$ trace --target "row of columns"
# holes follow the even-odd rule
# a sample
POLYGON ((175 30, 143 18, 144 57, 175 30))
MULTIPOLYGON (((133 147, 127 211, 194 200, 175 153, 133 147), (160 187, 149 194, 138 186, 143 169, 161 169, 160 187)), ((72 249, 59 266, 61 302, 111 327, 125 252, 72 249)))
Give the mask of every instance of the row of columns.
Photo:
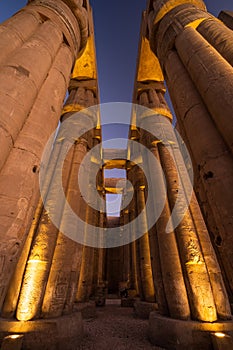
MULTIPOLYGON (((159 312, 163 315, 178 319, 192 319, 207 322, 213 322, 219 319, 231 319, 230 305, 220 268, 196 198, 194 194, 188 199, 188 190, 190 186, 190 179, 181 154, 178 143, 171 121, 171 114, 164 98, 165 89, 161 80, 155 79, 156 76, 161 78, 161 73, 155 71, 160 69, 155 57, 151 51, 149 60, 149 53, 147 48, 141 44, 139 53, 138 68, 140 72, 140 80, 136 81, 134 102, 143 107, 135 112, 139 133, 138 142, 145 146, 156 159, 160 167, 155 166, 150 160, 147 152, 142 153, 142 162, 145 166, 146 181, 148 182, 148 190, 153 192, 153 212, 159 212, 162 200, 166 198, 162 213, 153 227, 148 232, 147 225, 150 221, 150 212, 143 220, 145 235, 138 240, 138 261, 142 256, 146 265, 153 277, 147 276, 146 281, 141 288, 143 299, 147 299, 143 289, 148 281, 154 281, 155 293, 159 308, 159 312), (147 63, 151 69, 152 82, 147 80, 146 70, 142 75, 142 65, 143 60, 147 59, 147 63), (179 220, 177 224, 173 215, 173 224, 170 228, 170 232, 166 232, 168 222, 174 209, 179 220)), ((145 206, 145 183, 137 191, 137 209, 139 213, 145 206)), ((142 25, 142 42, 144 39, 144 26, 142 25)), ((135 177, 140 181, 140 170, 135 177)), ((143 272, 143 265, 137 270, 143 272)))
MULTIPOLYGON (((157 54, 162 67, 176 114, 179 130, 190 152, 194 168, 195 180, 195 188, 202 211, 219 260, 231 303, 233 299, 232 237, 231 233, 233 224, 232 217, 233 208, 232 203, 233 168, 232 149, 233 142, 232 117, 232 107, 231 103, 233 91, 232 84, 233 69, 232 64, 233 45, 232 31, 221 22, 205 10, 204 3, 199 1, 185 2, 182 6, 174 2, 174 6, 169 6, 162 16, 158 17, 164 2, 151 2, 148 11, 150 34, 150 42, 152 50, 157 54)), ((169 5, 169 1, 165 3, 169 5)))
POLYGON ((40 166, 40 161, 44 147, 50 136, 57 126, 60 116, 64 98, 68 85, 72 67, 78 54, 86 42, 88 33, 86 9, 80 5, 75 5, 83 16, 82 26, 78 21, 78 14, 71 11, 70 7, 61 0, 45 2, 35 0, 1 25, 0 36, 0 45, 5 48, 1 50, 0 87, 1 112, 0 129, 1 136, 0 185, 0 209, 1 215, 0 234, 0 255, 1 259, 0 278, 1 291, 0 296, 0 307, 2 307, 10 281, 29 231, 39 197, 39 191, 38 174, 40 166), (68 19, 65 23, 60 17, 60 11, 68 19))
MULTIPOLYGON (((27 108, 22 113, 25 119, 17 125, 18 135, 1 139, 2 143, 13 139, 12 151, 9 145, 2 148, 10 151, 6 161, 2 160, 2 168, 0 176, 0 188, 4 186, 0 199, 5 203, 5 211, 0 211, 3 216, 5 212, 4 224, 8 226, 8 237, 0 235, 4 240, 1 248, 4 254, 1 275, 2 280, 1 289, 1 316, 8 318, 15 317, 22 322, 38 318, 49 318, 71 313, 75 302, 87 301, 95 293, 94 286, 101 282, 103 277, 103 250, 82 245, 63 234, 64 228, 68 226, 77 233, 78 237, 85 237, 88 223, 103 227, 102 213, 98 213, 86 203, 78 186, 80 166, 88 151, 101 141, 101 132, 97 121, 98 113, 88 113, 87 108, 98 103, 98 89, 96 73, 92 17, 90 8, 85 8, 75 2, 50 1, 45 3, 36 0, 32 2, 2 27, 21 39, 20 29, 31 28, 31 33, 24 34, 25 44, 16 43, 20 48, 14 48, 15 60, 10 66, 7 60, 6 69, 15 71, 13 76, 9 74, 11 85, 6 88, 6 97, 10 92, 27 108), (45 144, 56 127, 61 115, 61 123, 48 158, 47 167, 42 185, 45 203, 39 198, 38 175, 40 161, 45 144), (84 221, 83 232, 80 232, 80 227, 73 227, 67 204, 59 195, 58 190, 61 177, 66 200, 73 210, 84 221), (70 119, 73 126, 72 135, 66 135, 65 122, 70 119), (59 224, 55 226, 51 219, 51 214, 55 214, 59 219, 59 224), (62 105, 69 82, 69 94, 62 112, 62 105), (78 124, 71 118, 76 112, 80 112, 78 116, 78 124), (89 71, 85 73, 86 59, 90 60, 89 71), (22 18, 29 20, 22 26, 22 18), (82 50, 82 55, 76 60, 78 53, 82 50), (23 93, 22 98, 13 94, 23 93), (71 70, 74 65, 71 81, 70 79, 71 70), (19 213, 14 211, 17 204, 19 213), (12 220, 8 212, 12 210, 12 220), (18 75, 22 82, 17 81, 18 75), (77 132, 82 136, 76 137, 77 132), (12 155, 15 160, 12 164, 12 155), (29 89, 27 81, 31 84, 29 89)), ((89 164, 87 171, 92 186, 87 190, 91 193, 96 185, 91 177, 93 164, 89 164)), ((98 183, 103 183, 103 173, 99 172, 98 183)), ((9 132, 15 129, 9 124, 9 132)))

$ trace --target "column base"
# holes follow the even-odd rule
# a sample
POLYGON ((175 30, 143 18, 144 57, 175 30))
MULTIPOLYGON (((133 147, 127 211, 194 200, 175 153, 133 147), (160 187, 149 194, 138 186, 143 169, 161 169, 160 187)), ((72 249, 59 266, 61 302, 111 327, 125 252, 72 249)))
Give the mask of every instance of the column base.
POLYGON ((211 337, 211 333, 220 332, 233 336, 233 321, 227 321, 212 323, 208 323, 193 321, 183 321, 181 320, 163 317, 156 312, 151 312, 149 320, 149 338, 152 344, 168 349, 191 350, 198 350, 203 349, 208 350, 212 350, 213 348, 211 337))
POLYGON ((15 334, 23 335, 23 343, 22 350, 29 350, 76 350, 79 345, 80 344, 84 334, 82 317, 80 312, 76 312, 70 315, 67 315, 56 318, 46 319, 42 319, 24 322, 0 318, 0 345, 2 342, 4 337, 15 334))
POLYGON ((133 307, 134 309, 134 316, 141 319, 149 319, 150 313, 153 312, 158 309, 158 307, 157 303, 152 303, 139 300, 136 300, 133 307))

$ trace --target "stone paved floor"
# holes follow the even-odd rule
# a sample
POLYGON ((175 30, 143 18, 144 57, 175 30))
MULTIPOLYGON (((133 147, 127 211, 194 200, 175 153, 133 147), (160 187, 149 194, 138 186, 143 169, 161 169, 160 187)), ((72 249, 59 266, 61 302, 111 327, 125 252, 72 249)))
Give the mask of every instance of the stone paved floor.
POLYGON ((107 305, 102 308, 97 308, 97 318, 95 319, 84 320, 85 339, 77 350, 159 350, 160 348, 152 345, 147 338, 148 320, 142 320, 133 317, 133 312, 132 308, 123 308, 118 305, 107 305))

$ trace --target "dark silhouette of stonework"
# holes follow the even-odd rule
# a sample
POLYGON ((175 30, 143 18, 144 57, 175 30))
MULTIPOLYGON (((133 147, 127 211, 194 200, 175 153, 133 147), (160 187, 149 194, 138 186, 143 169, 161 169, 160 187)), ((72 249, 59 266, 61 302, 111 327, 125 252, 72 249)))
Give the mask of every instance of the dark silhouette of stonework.
MULTIPOLYGON (((87 183, 87 201, 78 185, 78 173, 87 154, 96 146, 101 144, 101 118, 97 107, 95 116, 87 109, 100 103, 99 97, 92 10, 87 0, 32 0, 19 12, 0 26, 0 281, 0 342, 3 350, 77 349, 83 337, 83 316, 86 310, 105 305, 107 299, 115 295, 121 299, 121 306, 133 307, 137 317, 148 317, 149 337, 152 344, 168 349, 233 349, 233 324, 232 319, 233 297, 233 111, 233 14, 229 11, 221 12, 218 19, 208 13, 203 0, 150 0, 142 17, 141 31, 134 88, 133 103, 146 112, 140 114, 133 110, 127 150, 102 149, 85 168, 87 183), (101 229, 116 228, 123 234, 123 227, 141 214, 143 236, 119 247, 105 248, 100 244, 93 247, 75 242, 61 232, 66 223, 73 225, 64 202, 57 199, 58 180, 55 172, 61 165, 62 154, 69 148, 62 170, 62 184, 67 200, 74 211, 84 222, 83 237, 88 236, 88 224, 96 227, 97 237, 101 229), (49 159, 49 167, 43 185, 50 207, 60 218, 60 229, 54 224, 40 194, 39 177, 43 152, 48 140, 60 122, 61 127, 54 140, 49 159), (190 154, 194 172, 194 191, 185 210, 188 193, 190 161, 183 154, 172 124, 172 115, 165 100, 165 81, 168 88, 177 118, 176 128, 181 135, 190 154), (105 209, 97 210, 90 205, 96 188, 99 195, 94 197, 94 203, 99 209, 108 194, 122 193, 122 207, 119 218, 106 216, 105 209), (161 214, 154 225, 149 225, 149 213, 145 211, 150 185, 153 189, 152 206, 156 212, 159 200, 167 193, 161 214), (73 128, 83 136, 66 137, 62 132, 62 124, 78 112, 79 117, 73 128), (181 193, 183 194, 178 210, 183 218, 166 233, 167 225, 181 193), (104 169, 126 169, 126 179, 104 178, 104 169), (163 170, 164 176, 149 160, 148 154, 140 153, 140 145, 148 150, 163 170), (130 203, 125 205, 129 191, 133 193, 130 203), (96 179, 91 175, 99 167, 96 179), (144 164, 146 175, 139 165, 144 164), (64 104, 67 89, 69 93, 64 104)), ((132 225, 130 234, 133 238, 137 229, 132 225)))

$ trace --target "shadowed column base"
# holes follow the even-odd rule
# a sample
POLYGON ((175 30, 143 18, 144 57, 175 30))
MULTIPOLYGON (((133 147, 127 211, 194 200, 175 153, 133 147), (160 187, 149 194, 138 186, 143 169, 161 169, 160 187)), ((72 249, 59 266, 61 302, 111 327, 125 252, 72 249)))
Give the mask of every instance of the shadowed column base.
POLYGON ((30 350, 76 350, 80 343, 84 334, 82 317, 80 312, 75 312, 75 313, 57 318, 47 319, 41 319, 27 322, 4 319, 0 319, 0 345, 2 342, 4 337, 15 334, 20 335, 24 335, 23 340, 23 350, 30 350))
POLYGON ((233 337, 233 321, 214 322, 212 323, 206 322, 189 321, 185 321, 164 317, 160 315, 156 312, 151 312, 149 320, 149 338, 152 344, 168 349, 191 350, 198 350, 203 349, 208 350, 212 350, 213 348, 212 338, 213 334, 222 336, 224 340, 224 335, 233 337))

